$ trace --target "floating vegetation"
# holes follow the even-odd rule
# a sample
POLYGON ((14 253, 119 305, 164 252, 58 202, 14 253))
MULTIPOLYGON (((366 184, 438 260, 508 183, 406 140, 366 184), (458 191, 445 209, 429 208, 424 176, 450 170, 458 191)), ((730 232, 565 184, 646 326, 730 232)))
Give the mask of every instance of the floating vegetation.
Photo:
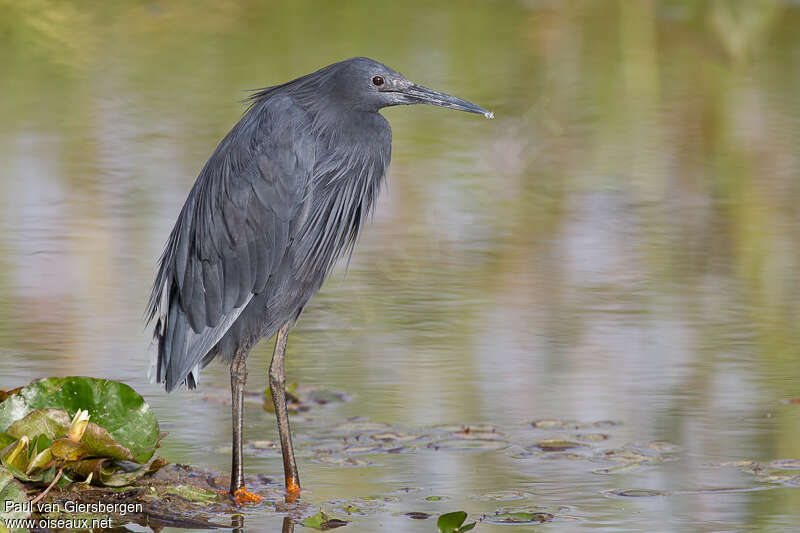
POLYGON ((619 448, 599 450, 591 460, 598 462, 611 462, 613 466, 605 467, 593 471, 598 474, 614 474, 636 469, 646 465, 658 464, 676 459, 676 453, 680 448, 674 444, 658 441, 650 442, 629 444, 619 448))
POLYGON ((427 447, 434 450, 439 450, 441 449, 453 451, 493 451, 505 449, 509 445, 506 441, 498 440, 466 439, 458 438, 451 438, 434 441, 428 444, 427 447))
POLYGON ((493 501, 495 502, 521 500, 531 498, 532 494, 523 491, 507 490, 505 491, 496 491, 476 496, 472 498, 479 501, 493 501))
POLYGON ((128 386, 118 382, 82 377, 41 379, 19 389, 0 404, 0 426, 3 430, 0 457, 1 469, 23 482, 45 485, 44 495, 56 484, 62 487, 76 481, 108 487, 123 487, 143 476, 153 473, 166 464, 164 459, 153 455, 161 436, 154 416, 143 399, 128 386))
MULTIPOLYGON (((329 404, 348 401, 349 397, 344 392, 327 390, 319 387, 293 383, 287 385, 287 408, 290 413, 304 413, 314 408, 329 404)), ((259 392, 250 390, 244 392, 244 402, 250 404, 260 404, 265 411, 274 412, 274 406, 269 389, 259 392)), ((230 389, 208 387, 203 389, 204 393, 201 399, 206 402, 228 405, 231 403, 230 389)))
POLYGON ((600 442, 608 440, 611 437, 607 434, 603 433, 579 433, 575 435, 575 438, 582 441, 591 442, 600 442))
POLYGON ((767 465, 771 468, 779 469, 784 470, 800 470, 800 460, 792 459, 781 459, 772 461, 767 465))
POLYGON ((758 461, 750 460, 721 463, 714 465, 720 467, 734 467, 747 474, 753 475, 759 482, 790 487, 800 487, 800 460, 794 459, 778 459, 766 463, 762 463, 758 461))
POLYGON ((577 448, 586 447, 587 445, 582 443, 559 439, 545 439, 535 443, 532 447, 545 452, 558 452, 577 448))
POLYGON ((328 455, 320 455, 315 458, 315 461, 320 463, 325 464, 343 467, 361 467, 373 465, 376 463, 365 459, 361 459, 354 457, 347 457, 328 455))
POLYGON ((580 422, 572 420, 544 419, 532 421, 531 426, 536 429, 547 430, 565 430, 572 431, 585 430, 595 428, 608 428, 620 425, 620 423, 612 420, 604 420, 593 422, 580 422))
POLYGON ((510 444, 504 434, 499 431, 496 427, 487 425, 480 425, 476 426, 440 426, 433 428, 434 438, 426 447, 435 450, 444 449, 448 450, 481 451, 501 450, 507 448, 510 444))
MULTIPOLYGON (((286 390, 287 409, 291 412, 295 413, 308 411, 315 406, 322 406, 331 403, 342 402, 347 401, 348 397, 345 393, 327 390, 313 386, 300 386, 296 383, 287 385, 286 390)), ((269 412, 274 412, 274 404, 272 398, 270 389, 269 388, 261 394, 263 409, 269 412)))
POLYGON ((441 515, 437 521, 437 527, 440 533, 462 533, 471 530, 476 526, 475 522, 464 524, 467 517, 467 513, 463 511, 458 511, 441 515))
POLYGON ((644 489, 611 489, 613 490, 604 491, 603 494, 610 497, 631 498, 640 498, 664 496, 667 494, 658 490, 644 489))
POLYGON ((492 515, 484 516, 481 521, 494 524, 515 524, 519 525, 530 524, 536 524, 553 521, 554 517, 552 513, 540 511, 499 511, 492 515))
POLYGON ((347 525, 348 522, 337 518, 333 518, 321 511, 309 517, 308 517, 301 522, 302 525, 310 528, 324 531, 341 527, 347 525))

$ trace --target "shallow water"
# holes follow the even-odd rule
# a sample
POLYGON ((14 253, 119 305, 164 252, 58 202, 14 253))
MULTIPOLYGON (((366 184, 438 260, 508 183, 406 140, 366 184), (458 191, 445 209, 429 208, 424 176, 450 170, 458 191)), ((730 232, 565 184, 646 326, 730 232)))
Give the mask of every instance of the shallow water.
MULTIPOLYGON (((199 391, 168 394, 146 381, 149 335, 141 321, 156 259, 195 176, 216 144, 241 114, 242 90, 284 81, 345 57, 368 54, 422 83, 476 102, 495 112, 496 120, 427 107, 387 109, 394 132, 392 169, 373 222, 364 233, 346 274, 342 264, 309 306, 289 339, 288 380, 348 394, 348 401, 332 403, 292 417, 306 501, 353 522, 341 531, 435 531, 435 518, 414 521, 404 513, 467 510, 471 520, 510 510, 550 512, 554 521, 540 526, 479 524, 475 531, 752 531, 787 531, 800 522, 800 471, 787 461, 800 455, 800 376, 800 151, 799 7, 793 2, 634 2, 398 3, 384 8, 369 2, 269 6, 259 3, 173 2, 76 4, 44 1, 5 4, 0 25, 0 276, 0 388, 10 388, 42 376, 83 374, 126 381, 147 397, 168 435, 162 450, 167 459, 225 471, 229 465, 229 406, 223 403, 228 370, 216 364, 203 372, 199 391), (562 451, 543 451, 534 445, 549 438, 584 443, 562 451), (459 436, 465 427, 497 435, 475 440, 459 436), (536 419, 583 423, 533 427, 536 419), (370 435, 396 433, 385 442, 370 435)), ((268 503, 245 511, 246 529, 279 531, 284 514, 268 503)), ((276 440, 272 414, 248 403, 246 438, 276 440)), ((250 449, 246 471, 281 479, 279 453, 250 449)), ((262 391, 272 343, 264 342, 249 357, 250 389, 262 391)))

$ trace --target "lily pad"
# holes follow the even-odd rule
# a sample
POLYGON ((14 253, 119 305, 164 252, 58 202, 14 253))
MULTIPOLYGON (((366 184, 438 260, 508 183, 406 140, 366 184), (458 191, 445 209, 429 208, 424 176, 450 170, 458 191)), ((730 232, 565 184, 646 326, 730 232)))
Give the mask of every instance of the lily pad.
POLYGON ((659 490, 643 489, 614 489, 603 492, 606 495, 612 497, 634 498, 653 497, 663 496, 667 494, 659 490))
POLYGON ((0 508, 0 530, 6 529, 6 520, 11 519, 20 519, 27 518, 30 513, 23 507, 29 502, 24 488, 9 471, 0 466, 0 501, 6 502, 0 508), (14 502, 10 506, 8 502, 14 502))
POLYGON ((3 466, 12 472, 17 471, 24 472, 28 464, 28 453, 30 441, 28 437, 23 437, 8 446, 0 452, 0 460, 3 466))
POLYGON ((188 485, 179 485, 169 488, 167 491, 168 494, 174 494, 188 501, 205 503, 212 502, 217 500, 218 495, 213 492, 188 485))
POLYGON ((459 511, 455 512, 449 513, 440 516, 437 521, 437 527, 440 533, 461 533, 473 529, 476 525, 475 521, 469 524, 464 524, 467 517, 467 513, 463 511, 459 511))
POLYGON ((582 443, 564 440, 562 439, 544 439, 536 443, 533 447, 546 452, 557 452, 577 448, 585 447, 586 445, 582 443))
POLYGON ((153 455, 159 439, 158 423, 150 409, 139 394, 125 384, 107 380, 85 377, 69 377, 65 378, 47 378, 33 382, 0 404, 0 430, 4 431, 16 421, 38 409, 57 408, 73 414, 80 409, 88 410, 92 418, 92 422, 108 431, 113 439, 132 454, 133 460, 139 463, 146 463, 153 455))
POLYGON ((304 526, 323 531, 333 529, 347 525, 346 521, 334 518, 331 518, 325 513, 321 511, 303 520, 302 525, 304 526))
POLYGON ((547 512, 530 512, 519 511, 515 512, 502 512, 486 518, 485 521, 490 523, 503 524, 532 524, 548 522, 554 520, 554 515, 547 512))
POLYGON ((0 450, 4 449, 5 447, 14 442, 18 439, 7 433, 0 433, 0 450))
POLYGON ((66 438, 60 438, 67 434, 70 426, 70 416, 65 410, 49 408, 36 410, 31 412, 23 418, 14 422, 8 429, 9 434, 16 437, 28 436, 32 438, 39 435, 56 441, 54 452, 57 457, 69 460, 76 460, 86 456, 108 457, 120 460, 133 460, 133 455, 129 450, 120 444, 102 427, 92 422, 87 424, 79 443, 66 438), (59 449, 63 454, 55 453, 59 449))
POLYGON ((7 433, 16 438, 20 438, 24 436, 31 438, 37 435, 44 435, 53 440, 63 437, 67 434, 70 427, 71 420, 69 414, 61 409, 48 408, 44 409, 38 409, 29 413, 22 418, 15 421, 6 429, 7 433))
POLYGON ((509 490, 507 491, 497 491, 486 493, 472 498, 479 501, 510 501, 526 499, 532 496, 530 493, 519 491, 509 490))

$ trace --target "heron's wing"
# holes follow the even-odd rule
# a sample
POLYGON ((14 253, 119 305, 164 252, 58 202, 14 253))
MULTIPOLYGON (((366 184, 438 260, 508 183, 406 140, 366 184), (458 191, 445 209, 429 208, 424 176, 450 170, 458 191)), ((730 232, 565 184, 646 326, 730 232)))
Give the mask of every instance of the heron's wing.
POLYGON ((270 275, 276 271, 287 249, 293 220, 298 216, 313 165, 314 151, 310 140, 307 113, 286 96, 278 96, 254 105, 222 141, 200 174, 183 208, 165 249, 151 297, 149 307, 150 317, 158 317, 155 335, 158 344, 157 381, 165 381, 168 391, 185 380, 192 387, 196 382, 196 370, 203 357, 216 345, 253 297, 264 289, 270 275))

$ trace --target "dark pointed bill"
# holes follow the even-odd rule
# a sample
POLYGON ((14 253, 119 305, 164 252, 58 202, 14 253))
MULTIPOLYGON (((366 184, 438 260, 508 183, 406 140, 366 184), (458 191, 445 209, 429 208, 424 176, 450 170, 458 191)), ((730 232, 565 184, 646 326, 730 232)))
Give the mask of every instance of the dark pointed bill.
POLYGON ((481 114, 490 119, 494 118, 494 114, 477 105, 462 99, 418 85, 411 85, 410 87, 404 88, 401 92, 405 95, 415 100, 419 103, 424 103, 472 113, 481 114))

